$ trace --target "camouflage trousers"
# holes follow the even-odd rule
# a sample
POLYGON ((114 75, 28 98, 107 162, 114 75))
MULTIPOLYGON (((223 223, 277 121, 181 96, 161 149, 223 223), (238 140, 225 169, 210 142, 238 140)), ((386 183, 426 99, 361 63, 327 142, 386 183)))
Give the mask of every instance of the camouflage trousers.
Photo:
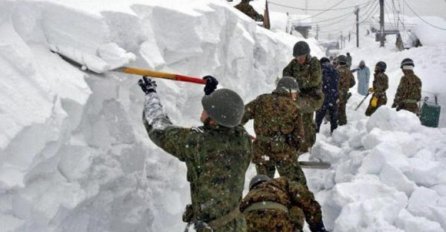
POLYGON ((296 160, 292 161, 293 160, 287 160, 277 161, 271 160, 256 164, 256 168, 257 174, 261 174, 266 175, 272 178, 274 178, 274 176, 276 168, 279 173, 280 176, 284 176, 291 180, 295 181, 306 186, 306 179, 303 171, 302 170, 296 158, 296 160))
POLYGON ((304 134, 305 140, 304 144, 302 144, 300 149, 299 152, 301 154, 307 152, 314 144, 316 140, 316 124, 314 118, 314 112, 310 113, 303 113, 302 115, 303 127, 305 135, 304 134))
POLYGON ((241 216, 237 218, 226 224, 225 225, 218 228, 212 228, 214 229, 208 228, 199 228, 195 230, 198 232, 245 232, 247 231, 247 227, 245 217, 244 219, 243 215, 239 215, 241 216))
POLYGON ((403 103, 398 106, 397 111, 402 110, 406 110, 416 114, 417 116, 420 113, 419 110, 418 104, 414 103, 403 103))
POLYGON ((371 116, 381 105, 385 105, 387 103, 387 99, 386 96, 381 97, 377 97, 378 99, 378 101, 376 107, 373 107, 371 103, 373 98, 374 96, 375 98, 375 93, 370 100, 368 107, 366 110, 365 115, 367 116, 371 116))
POLYGON ((347 93, 341 93, 340 91, 339 95, 338 110, 338 124, 339 126, 347 124, 346 106, 347 102, 347 93))

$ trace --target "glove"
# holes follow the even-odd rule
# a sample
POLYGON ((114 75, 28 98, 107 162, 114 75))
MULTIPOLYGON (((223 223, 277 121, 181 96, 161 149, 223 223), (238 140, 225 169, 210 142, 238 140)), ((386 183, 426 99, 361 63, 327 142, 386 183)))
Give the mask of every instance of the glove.
POLYGON ((156 82, 145 76, 143 76, 143 78, 138 81, 138 85, 141 87, 142 91, 146 94, 148 94, 152 92, 156 92, 156 86, 157 88, 156 82))
POLYGON ((373 93, 374 91, 373 87, 370 87, 368 90, 369 93, 373 93))
POLYGON ((394 102, 391 107, 392 108, 396 108, 397 106, 396 102, 395 104, 394 102))
POLYGON ((327 230, 326 230, 324 225, 322 221, 319 223, 314 225, 310 225, 310 230, 313 232, 327 232, 327 230))
POLYGON ((202 79, 206 81, 206 84, 204 88, 205 95, 209 95, 216 89, 218 84, 218 80, 214 77, 209 75, 205 76, 202 79))
POLYGON ((375 96, 373 96, 371 100, 370 105, 375 108, 377 107, 378 102, 378 98, 375 96))

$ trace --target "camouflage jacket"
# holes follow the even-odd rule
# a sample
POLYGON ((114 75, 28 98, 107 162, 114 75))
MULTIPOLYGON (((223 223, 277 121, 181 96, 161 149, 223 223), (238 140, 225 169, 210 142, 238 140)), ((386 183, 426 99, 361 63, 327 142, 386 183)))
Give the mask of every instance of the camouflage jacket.
POLYGON ((208 222, 227 214, 238 206, 240 202, 244 185, 245 173, 251 159, 251 151, 252 149, 251 140, 248 134, 242 126, 238 126, 234 128, 207 125, 197 128, 184 128, 173 126, 166 114, 164 113, 158 97, 156 93, 148 93, 146 97, 143 116, 143 121, 150 138, 157 146, 186 163, 187 169, 187 179, 190 183, 193 213, 195 219, 208 222))
POLYGON ((239 10, 251 18, 255 21, 263 21, 263 16, 256 11, 248 2, 242 2, 235 6, 235 8, 239 10))
POLYGON ((346 65, 338 65, 337 70, 340 76, 339 83, 339 95, 344 95, 350 90, 348 89, 352 87, 356 84, 355 81, 354 77, 352 73, 346 65))
POLYGON ((286 206, 289 210, 293 207, 298 207, 302 209, 304 213, 307 222, 311 228, 317 227, 317 226, 322 224, 322 214, 320 205, 314 198, 313 193, 309 191, 307 187, 296 182, 290 181, 285 177, 281 177, 265 182, 261 183, 253 187, 247 195, 243 199, 240 205, 240 211, 242 212, 252 204, 264 201, 274 202, 286 206))
POLYGON ((422 83, 418 76, 417 76, 412 72, 414 71, 406 71, 406 74, 401 78, 394 100, 394 104, 398 105, 410 103, 415 103, 421 99, 421 93, 422 83))
POLYGON ((299 100, 297 104, 302 113, 311 113, 317 110, 322 106, 324 99, 324 95, 322 91, 322 73, 321 66, 319 60, 315 57, 309 57, 306 63, 300 65, 297 60, 293 59, 283 70, 283 76, 290 76, 295 78, 299 85, 300 89, 299 100))
POLYGON ((304 135, 302 119, 294 100, 286 93, 274 91, 273 93, 260 95, 254 100, 249 103, 245 106, 245 113, 242 119, 242 124, 244 124, 251 119, 254 119, 254 129, 258 140, 262 143, 278 142, 275 140, 282 140, 286 145, 295 149, 298 149, 298 145, 303 141, 304 135))
POLYGON ((385 91, 388 89, 388 79, 387 74, 379 72, 381 73, 376 73, 374 74, 373 87, 373 91, 375 96, 380 97, 385 97, 386 95, 385 91))

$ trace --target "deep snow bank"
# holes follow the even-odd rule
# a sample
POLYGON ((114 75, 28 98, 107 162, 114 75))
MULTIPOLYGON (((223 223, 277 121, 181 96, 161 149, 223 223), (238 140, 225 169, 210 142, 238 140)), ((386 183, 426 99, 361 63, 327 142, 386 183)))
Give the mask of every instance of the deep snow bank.
MULTIPOLYGON (((422 126, 414 114, 407 112, 397 112, 388 107, 382 107, 367 121, 362 114, 350 114, 350 123, 336 130, 332 137, 328 137, 328 126, 321 134, 316 145, 313 150, 313 157, 318 157, 331 162, 334 167, 331 172, 306 170, 306 172, 313 189, 321 190, 317 196, 323 203, 323 211, 328 227, 338 231, 444 231, 446 219, 445 208, 445 180, 446 129, 433 129, 422 126)), ((359 100, 358 98, 348 107, 352 109, 359 100)))
MULTIPOLYGON (((182 1, 115 1, 105 4, 101 1, 55 1, 0 1, 0 67, 3 73, 0 83, 0 212, 0 227, 5 231, 177 231, 182 229, 181 216, 184 205, 189 202, 188 185, 185 179, 185 167, 175 159, 167 155, 148 141, 140 119, 143 96, 136 84, 137 78, 115 73, 100 75, 82 71, 66 62, 48 49, 53 46, 69 50, 80 58, 101 56, 108 65, 125 64, 198 76, 212 74, 220 80, 221 86, 237 90, 246 101, 272 88, 274 81, 291 57, 292 46, 298 40, 285 34, 274 34, 261 28, 222 1, 193 1, 186 4, 182 1)), ((160 80, 158 89, 166 109, 174 122, 189 126, 198 124, 202 86, 160 80)), ((311 41, 312 48, 318 56, 319 48, 311 41)))

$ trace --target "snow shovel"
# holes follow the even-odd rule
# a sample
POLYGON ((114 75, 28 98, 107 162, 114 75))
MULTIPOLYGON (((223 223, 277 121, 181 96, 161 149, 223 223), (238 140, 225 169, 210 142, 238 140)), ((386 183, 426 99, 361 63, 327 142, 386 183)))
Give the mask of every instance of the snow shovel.
POLYGON ((299 165, 303 168, 314 169, 329 169, 331 166, 331 164, 327 162, 321 161, 299 161, 299 165))
POLYGON ((355 109, 356 112, 359 108, 370 94, 370 93, 369 91, 366 95, 357 106, 355 109))
POLYGON ((90 71, 99 74, 101 74, 112 71, 130 74, 153 77, 156 78, 169 79, 171 80, 187 82, 199 84, 206 84, 206 81, 200 78, 164 72, 154 71, 154 70, 131 67, 124 66, 111 68, 110 65, 100 58, 94 55, 84 54, 80 51, 73 48, 57 46, 50 46, 50 50, 54 53, 58 54, 62 58, 73 65, 80 67, 84 71, 90 71))

